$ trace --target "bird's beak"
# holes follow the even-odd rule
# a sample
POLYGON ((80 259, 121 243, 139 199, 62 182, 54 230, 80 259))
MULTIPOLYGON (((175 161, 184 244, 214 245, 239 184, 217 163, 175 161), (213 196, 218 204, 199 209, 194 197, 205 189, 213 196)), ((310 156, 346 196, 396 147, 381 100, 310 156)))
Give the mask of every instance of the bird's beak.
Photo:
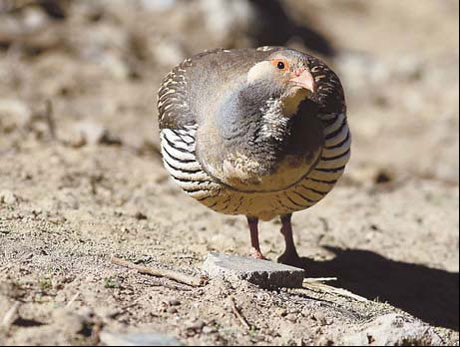
POLYGON ((297 86, 302 88, 313 93, 315 93, 316 87, 315 81, 311 73, 306 69, 298 69, 293 72, 293 78, 289 81, 292 83, 297 86))

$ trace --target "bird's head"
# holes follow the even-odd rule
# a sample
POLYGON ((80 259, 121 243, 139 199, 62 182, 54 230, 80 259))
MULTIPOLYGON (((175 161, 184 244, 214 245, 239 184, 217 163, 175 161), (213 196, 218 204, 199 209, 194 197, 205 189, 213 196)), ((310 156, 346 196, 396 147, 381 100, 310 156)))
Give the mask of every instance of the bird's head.
POLYGON ((290 116, 296 113, 301 102, 308 98, 314 100, 317 92, 317 84, 311 71, 310 66, 309 56, 293 50, 282 50, 274 53, 264 60, 255 64, 248 72, 248 83, 251 85, 257 85, 267 89, 272 97, 277 98, 283 103, 284 116, 290 116))

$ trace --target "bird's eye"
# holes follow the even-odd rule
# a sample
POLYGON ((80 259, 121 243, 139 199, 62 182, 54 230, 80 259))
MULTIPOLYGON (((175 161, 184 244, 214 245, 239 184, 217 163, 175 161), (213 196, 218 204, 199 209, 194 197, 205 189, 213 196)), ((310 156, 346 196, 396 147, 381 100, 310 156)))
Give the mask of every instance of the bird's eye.
POLYGON ((280 61, 279 63, 278 61, 277 68, 280 70, 284 70, 285 68, 286 67, 284 62, 280 61))

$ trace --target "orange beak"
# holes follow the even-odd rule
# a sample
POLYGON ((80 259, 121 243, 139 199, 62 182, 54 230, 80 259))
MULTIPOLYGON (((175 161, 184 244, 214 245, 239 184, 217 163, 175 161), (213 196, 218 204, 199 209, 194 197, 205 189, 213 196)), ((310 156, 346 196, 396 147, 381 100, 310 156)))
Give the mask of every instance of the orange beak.
POLYGON ((297 69, 293 74, 294 77, 290 80, 290 82, 297 86, 302 88, 313 93, 315 93, 316 88, 316 84, 314 79, 311 73, 306 69, 297 69))

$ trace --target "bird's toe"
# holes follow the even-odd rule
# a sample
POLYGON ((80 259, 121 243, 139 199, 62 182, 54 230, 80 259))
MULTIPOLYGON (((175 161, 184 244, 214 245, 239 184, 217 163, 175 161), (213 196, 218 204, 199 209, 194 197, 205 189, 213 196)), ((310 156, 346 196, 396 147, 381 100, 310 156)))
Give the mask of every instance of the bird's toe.
POLYGON ((250 252, 250 256, 255 259, 260 260, 267 260, 263 254, 258 250, 254 248, 251 248, 250 252))

